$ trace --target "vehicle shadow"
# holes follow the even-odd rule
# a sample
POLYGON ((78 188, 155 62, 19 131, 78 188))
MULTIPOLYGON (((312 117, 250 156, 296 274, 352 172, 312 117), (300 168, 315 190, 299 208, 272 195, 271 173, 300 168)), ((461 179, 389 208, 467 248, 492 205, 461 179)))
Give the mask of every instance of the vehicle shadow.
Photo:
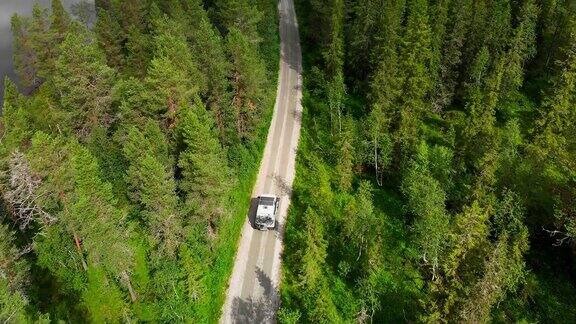
POLYGON ((277 308, 277 299, 278 293, 277 289, 273 284, 270 278, 260 268, 256 268, 256 276, 261 287, 264 288, 264 295, 256 299, 252 298, 244 299, 237 297, 233 300, 232 307, 232 322, 241 324, 248 323, 276 323, 275 315, 277 308))
POLYGON ((255 223, 256 215, 258 204, 258 198, 256 197, 252 197, 250 203, 250 205, 248 215, 248 219, 252 228, 255 229, 259 229, 256 225, 255 223))

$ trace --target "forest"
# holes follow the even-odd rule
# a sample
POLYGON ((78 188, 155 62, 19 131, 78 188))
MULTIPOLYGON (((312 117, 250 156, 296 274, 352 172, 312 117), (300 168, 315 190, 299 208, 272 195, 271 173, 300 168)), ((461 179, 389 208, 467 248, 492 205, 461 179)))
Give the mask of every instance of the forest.
POLYGON ((568 0, 296 0, 304 63, 303 127, 291 208, 287 220, 279 318, 280 323, 399 323, 403 322, 464 323, 576 323, 576 96, 576 2, 568 0))
MULTIPOLYGON (((302 131, 290 208, 285 229, 279 323, 510 323, 576 323, 576 1, 562 0, 295 0, 301 37, 304 72, 302 131)), ((280 55, 277 4, 275 0, 96 0, 96 21, 92 24, 81 11, 70 15, 59 0, 52 0, 49 9, 36 4, 30 16, 13 15, 11 22, 17 80, 6 79, 0 136, 0 323, 218 322, 274 107, 280 55)))
POLYGON ((86 15, 71 16, 59 0, 52 0, 50 8, 34 5, 31 16, 13 16, 11 22, 17 80, 7 79, 0 129, 0 323, 103 322, 218 322, 238 239, 246 215, 274 103, 279 56, 277 4, 272 0, 96 0, 97 21, 87 25, 86 15))

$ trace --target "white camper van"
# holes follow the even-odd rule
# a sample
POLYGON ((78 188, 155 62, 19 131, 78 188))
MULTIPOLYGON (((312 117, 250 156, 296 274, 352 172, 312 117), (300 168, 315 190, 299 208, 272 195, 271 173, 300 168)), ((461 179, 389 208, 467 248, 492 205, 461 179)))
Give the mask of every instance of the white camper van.
POLYGON ((258 202, 255 219, 255 227, 262 230, 269 229, 274 229, 276 225, 276 220, 277 212, 279 204, 279 198, 273 195, 262 195, 258 197, 258 202))

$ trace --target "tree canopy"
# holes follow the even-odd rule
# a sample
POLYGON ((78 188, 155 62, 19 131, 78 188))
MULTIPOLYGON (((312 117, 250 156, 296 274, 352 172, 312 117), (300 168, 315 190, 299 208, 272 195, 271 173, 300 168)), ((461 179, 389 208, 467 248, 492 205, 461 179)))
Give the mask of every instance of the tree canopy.
POLYGON ((574 197, 576 151, 572 134, 576 133, 575 104, 576 94, 573 81, 576 9, 570 1, 527 0, 459 1, 397 0, 345 0, 296 1, 303 44, 304 67, 303 132, 291 208, 286 229, 280 322, 350 322, 373 323, 419 322, 563 322, 575 320, 576 283, 574 279, 576 255, 574 197), (309 289, 310 277, 315 279, 315 289, 309 289))
POLYGON ((0 121, 0 308, 0 321, 9 323, 42 322, 216 322, 220 314, 235 247, 246 211, 273 104, 278 55, 271 57, 269 50, 278 48, 277 9, 273 1, 245 1, 219 2, 194 0, 152 1, 148 0, 96 1, 96 22, 91 21, 86 3, 68 10, 60 0, 53 0, 47 9, 35 3, 30 17, 14 15, 11 21, 17 82, 6 79, 4 109, 0 121))

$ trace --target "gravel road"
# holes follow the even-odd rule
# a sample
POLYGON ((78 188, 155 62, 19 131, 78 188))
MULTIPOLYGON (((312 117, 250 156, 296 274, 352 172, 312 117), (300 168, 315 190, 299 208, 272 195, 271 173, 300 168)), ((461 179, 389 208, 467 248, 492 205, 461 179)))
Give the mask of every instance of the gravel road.
POLYGON ((281 59, 276 102, 258 177, 253 191, 251 207, 244 225, 222 314, 220 323, 274 323, 276 311, 278 307, 278 288, 280 280, 280 267, 285 219, 290 201, 291 190, 295 172, 295 162, 301 123, 301 84, 301 53, 297 21, 292 0, 281 0, 279 4, 281 47, 281 59), (261 194, 274 194, 280 197, 279 222, 277 231, 260 231, 253 228, 252 223, 254 218, 256 198, 261 194))

